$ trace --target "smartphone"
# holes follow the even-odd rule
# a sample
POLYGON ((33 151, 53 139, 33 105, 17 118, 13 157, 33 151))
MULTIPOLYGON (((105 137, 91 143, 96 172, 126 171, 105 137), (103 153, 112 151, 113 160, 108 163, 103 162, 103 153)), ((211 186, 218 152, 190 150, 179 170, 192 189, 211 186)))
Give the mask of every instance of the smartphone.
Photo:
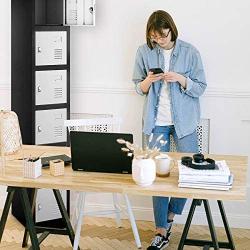
POLYGON ((164 71, 160 68, 152 68, 148 70, 151 72, 153 72, 153 74, 157 74, 164 73, 164 71))

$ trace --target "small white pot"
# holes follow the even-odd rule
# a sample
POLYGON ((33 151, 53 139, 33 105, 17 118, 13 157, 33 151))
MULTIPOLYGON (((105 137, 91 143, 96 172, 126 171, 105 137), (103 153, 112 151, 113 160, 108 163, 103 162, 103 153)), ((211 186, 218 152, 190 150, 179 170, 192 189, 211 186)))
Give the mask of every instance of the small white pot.
POLYGON ((154 181, 156 177, 156 168, 154 160, 150 159, 138 159, 134 158, 132 162, 132 176, 134 181, 139 185, 144 187, 147 186, 151 185, 154 181))

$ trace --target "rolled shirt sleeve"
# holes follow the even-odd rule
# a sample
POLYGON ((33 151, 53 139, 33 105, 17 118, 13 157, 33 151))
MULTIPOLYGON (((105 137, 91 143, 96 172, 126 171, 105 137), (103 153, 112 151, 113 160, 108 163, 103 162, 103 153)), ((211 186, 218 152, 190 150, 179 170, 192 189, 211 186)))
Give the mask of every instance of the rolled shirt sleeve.
POLYGON ((191 71, 189 77, 187 77, 186 85, 186 89, 182 88, 181 89, 184 93, 192 97, 197 97, 201 96, 204 92, 207 86, 204 69, 203 70, 203 66, 200 54, 196 49, 193 53, 192 58, 192 62, 191 71))
POLYGON ((134 68, 133 75, 133 79, 132 79, 135 85, 135 89, 137 93, 141 95, 145 95, 141 89, 141 82, 145 79, 147 74, 146 73, 145 65, 144 64, 142 55, 140 51, 140 48, 138 48, 136 55, 134 68))

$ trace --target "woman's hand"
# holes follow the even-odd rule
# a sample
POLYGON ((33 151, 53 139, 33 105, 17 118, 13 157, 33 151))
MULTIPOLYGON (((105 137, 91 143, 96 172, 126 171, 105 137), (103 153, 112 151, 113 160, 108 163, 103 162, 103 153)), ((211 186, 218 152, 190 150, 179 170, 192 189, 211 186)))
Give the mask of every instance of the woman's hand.
POLYGON ((179 82, 184 89, 186 88, 186 77, 185 77, 182 75, 175 72, 166 72, 165 74, 164 72, 164 77, 163 79, 167 82, 179 82))
POLYGON ((152 83, 160 80, 164 78, 164 74, 163 73, 157 74, 153 74, 153 72, 149 72, 146 78, 141 82, 140 86, 143 93, 147 93, 152 83))
POLYGON ((148 71, 148 75, 145 80, 147 80, 151 83, 158 81, 162 79, 163 79, 164 75, 164 73, 156 74, 152 74, 154 73, 150 71, 149 73, 148 71))

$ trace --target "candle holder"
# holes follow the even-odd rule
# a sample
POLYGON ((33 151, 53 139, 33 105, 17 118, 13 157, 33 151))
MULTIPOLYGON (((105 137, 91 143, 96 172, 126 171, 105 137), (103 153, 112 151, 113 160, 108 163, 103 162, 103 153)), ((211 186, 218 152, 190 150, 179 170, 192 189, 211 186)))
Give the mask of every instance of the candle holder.
POLYGON ((50 174, 54 176, 57 176, 64 175, 64 161, 63 161, 59 159, 54 159, 56 160, 51 160, 50 163, 50 174))
POLYGON ((31 179, 38 178, 42 173, 42 168, 41 159, 39 158, 28 158, 23 160, 23 174, 24 178, 33 178, 31 179))

